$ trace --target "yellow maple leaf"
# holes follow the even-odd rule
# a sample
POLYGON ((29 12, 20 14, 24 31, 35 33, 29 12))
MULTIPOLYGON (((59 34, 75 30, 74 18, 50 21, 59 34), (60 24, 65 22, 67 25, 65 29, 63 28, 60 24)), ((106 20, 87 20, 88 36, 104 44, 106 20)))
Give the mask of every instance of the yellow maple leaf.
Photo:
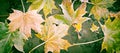
POLYGON ((82 23, 89 19, 90 18, 83 17, 81 17, 87 13, 86 10, 86 3, 85 2, 80 5, 77 9, 77 10, 74 11, 73 6, 73 2, 72 4, 71 0, 66 0, 68 1, 64 0, 63 1, 61 5, 60 5, 63 11, 65 18, 70 21, 70 23, 76 30, 74 31, 78 32, 78 38, 79 36, 79 32, 81 31, 82 27, 82 23))
POLYGON ((87 13, 86 8, 86 3, 82 3, 77 9, 75 12, 75 17, 76 19, 83 18, 81 17, 87 13))
POLYGON ((72 0, 63 0, 62 4, 60 5, 63 11, 65 18, 70 21, 73 26, 75 27, 77 32, 80 32, 82 25, 83 22, 89 19, 86 18, 81 17, 86 13, 86 3, 82 3, 77 9, 78 10, 74 11, 72 2, 70 1, 72 0))
POLYGON ((29 38, 27 37, 31 37, 31 29, 32 29, 39 33, 41 31, 40 26, 40 24, 45 20, 43 20, 41 15, 39 14, 37 14, 37 12, 35 10, 26 12, 27 13, 24 13, 18 10, 14 10, 14 13, 10 14, 11 15, 7 18, 11 21, 9 24, 9 30, 12 32, 18 29, 19 29, 19 31, 25 35, 24 38, 27 39, 29 38))
POLYGON ((74 24, 73 25, 73 26, 76 30, 76 32, 80 32, 82 28, 82 23, 89 19, 89 18, 84 17, 82 18, 83 17, 75 19, 73 23, 76 23, 74 24))
POLYGON ((72 0, 63 0, 62 4, 61 5, 62 8, 64 8, 63 12, 64 10, 64 12, 67 11, 66 14, 67 12, 69 16, 70 15, 72 18, 74 14, 74 12, 73 5, 71 1, 72 0))
POLYGON ((93 23, 91 28, 89 29, 93 32, 94 32, 98 30, 100 28, 93 23))
POLYGON ((86 9, 86 3, 82 3, 79 8, 75 11, 75 20, 74 18, 73 23, 77 23, 74 25, 73 25, 76 29, 77 32, 80 32, 82 27, 82 23, 89 19, 90 18, 83 17, 81 16, 85 15, 86 12, 87 14, 86 9))
POLYGON ((60 53, 60 49, 64 49, 67 50, 68 46, 69 48, 71 44, 66 40, 62 39, 65 35, 66 36, 69 26, 65 24, 62 24, 62 23, 57 26, 54 24, 53 25, 54 21, 53 23, 54 17, 49 17, 46 21, 47 24, 48 22, 47 26, 45 25, 44 27, 43 25, 42 32, 41 34, 36 34, 37 37, 45 41, 46 41, 45 46, 45 53, 48 53, 50 51, 54 53, 60 53), (51 19, 52 19, 52 20, 51 21, 51 19))

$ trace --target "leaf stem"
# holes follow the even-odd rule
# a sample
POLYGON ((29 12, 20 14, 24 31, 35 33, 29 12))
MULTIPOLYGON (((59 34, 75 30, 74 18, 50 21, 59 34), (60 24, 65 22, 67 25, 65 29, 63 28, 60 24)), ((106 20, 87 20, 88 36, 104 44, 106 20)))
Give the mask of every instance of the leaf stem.
POLYGON ((29 53, 30 53, 36 49, 37 48, 41 46, 47 42, 47 41, 44 42, 38 45, 29 51, 29 53))
POLYGON ((34 48, 29 51, 29 53, 30 53, 36 49, 37 48, 43 45, 47 42, 54 37, 56 36, 53 36, 44 42, 34 47, 34 48))
POLYGON ((22 7, 23 9, 24 14, 25 13, 25 9, 24 5, 23 0, 21 0, 22 7))
POLYGON ((5 44, 6 45, 10 38, 11 34, 12 33, 10 33, 7 38, 5 44))
POLYGON ((100 41, 101 40, 105 38, 103 37, 101 38, 96 40, 83 43, 76 43, 71 46, 81 45, 88 44, 100 41))

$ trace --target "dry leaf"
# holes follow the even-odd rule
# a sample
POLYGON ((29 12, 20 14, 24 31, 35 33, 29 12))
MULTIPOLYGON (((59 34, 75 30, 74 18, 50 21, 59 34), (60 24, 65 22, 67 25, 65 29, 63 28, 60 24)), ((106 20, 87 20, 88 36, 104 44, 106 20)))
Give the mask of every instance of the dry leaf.
POLYGON ((54 22, 51 22, 54 20, 55 22, 54 18, 55 17, 49 17, 46 21, 47 24, 48 22, 47 26, 45 25, 44 27, 43 25, 42 32, 41 34, 37 34, 36 36, 45 41, 47 41, 45 44, 45 53, 48 53, 50 51, 54 53, 60 53, 60 49, 64 49, 67 50, 67 48, 71 45, 67 40, 61 39, 65 36, 66 36, 69 26, 65 24, 62 24, 62 23, 57 26, 54 24, 53 25, 54 22), (52 20, 51 21, 51 19, 52 19, 52 20))
POLYGON ((93 23, 91 28, 89 29, 93 32, 94 32, 98 30, 100 28, 93 23))
POLYGON ((22 33, 26 36, 23 37, 26 39, 29 37, 31 37, 31 29, 32 29, 39 33, 41 31, 40 26, 40 25, 43 21, 43 20, 40 14, 37 14, 37 12, 35 10, 26 12, 27 13, 24 13, 18 10, 14 10, 14 13, 10 14, 11 15, 7 18, 11 21, 9 24, 9 30, 12 32, 18 29, 19 29, 21 33, 22 33))

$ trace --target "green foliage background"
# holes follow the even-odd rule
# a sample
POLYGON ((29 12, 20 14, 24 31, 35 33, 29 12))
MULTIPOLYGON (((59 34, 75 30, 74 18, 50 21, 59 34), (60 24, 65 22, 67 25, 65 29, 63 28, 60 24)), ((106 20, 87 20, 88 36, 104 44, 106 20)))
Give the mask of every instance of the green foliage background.
MULTIPOLYGON (((89 20, 84 23, 83 24, 84 27, 83 28, 81 32, 81 34, 80 32, 82 38, 79 40, 77 36, 77 33, 73 30, 75 30, 72 26, 70 27, 68 32, 70 36, 67 36, 63 38, 66 39, 71 43, 73 44, 74 43, 80 43, 78 42, 82 43, 87 42, 98 39, 104 36, 102 31, 101 28, 97 31, 101 33, 92 32, 90 29, 91 27, 92 22, 93 23, 95 23, 95 25, 100 26, 97 21, 94 17, 93 15, 92 15, 88 17, 92 19, 90 20, 89 20)), ((14 9, 21 10, 22 12, 22 8, 20 0, 0 0, 0 22, 4 22, 5 24, 5 21, 10 22, 6 19, 9 15, 9 14, 13 12, 12 9, 14 9)), ((94 43, 82 45, 73 46, 69 48, 68 47, 68 51, 62 50, 61 49, 61 53, 100 53, 101 47, 102 41, 104 40, 99 41, 94 43)), ((31 38, 28 40, 26 42, 24 46, 24 51, 27 53, 34 47, 42 42, 43 42, 43 41, 37 38, 34 34, 36 32, 32 31, 32 38, 31 38)), ((116 12, 120 11, 120 0, 116 0, 116 1, 113 5, 113 6, 108 8, 109 11, 116 12)), ((0 23, 0 40, 6 36, 2 36, 3 34, 1 33, 6 33, 4 32, 9 30, 5 27, 8 27, 2 23, 0 23)), ((22 53, 16 49, 14 48, 16 47, 8 47, 9 45, 10 39, 7 44, 6 43, 5 47, 10 48, 12 48, 11 53, 22 53)), ((44 53, 44 45, 40 47, 33 51, 33 53, 44 53)), ((74 4, 74 9, 75 9, 82 3, 78 0, 76 0, 74 4)), ((90 10, 92 6, 91 4, 87 4, 87 9, 88 13, 84 16, 88 16, 90 12, 90 10)), ((28 8, 31 3, 27 3, 26 0, 22 0, 24 1, 25 8, 27 12, 27 10, 28 8)), ((62 0, 55 0, 56 4, 56 6, 59 6, 61 4, 62 0)), ((63 14, 62 13, 61 11, 57 11, 56 9, 56 13, 61 14, 59 13, 63 14)), ((101 53, 106 53, 106 52, 104 49, 101 53)), ((104 22, 101 18, 101 21, 104 25, 104 22)), ((71 0, 73 1, 75 0, 71 0)), ((40 13, 42 13, 41 11, 40 13)), ((1 47, 0 49, 1 51, 1 47)), ((7 50, 6 48, 5 50, 7 50)), ((6 53, 5 51, 4 53, 6 53)), ((51 53, 50 51, 49 53, 51 53)))

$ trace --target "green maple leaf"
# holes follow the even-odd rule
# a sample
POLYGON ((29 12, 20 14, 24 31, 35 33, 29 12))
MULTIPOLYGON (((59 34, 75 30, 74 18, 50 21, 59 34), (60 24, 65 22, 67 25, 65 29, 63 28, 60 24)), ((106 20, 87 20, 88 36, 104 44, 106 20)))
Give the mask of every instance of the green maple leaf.
POLYGON ((24 41, 23 43, 23 38, 20 33, 20 32, 17 31, 13 33, 9 32, 8 28, 4 23, 0 22, 0 52, 3 53, 10 53, 12 49, 12 48, 14 45, 16 49, 22 52, 24 52, 23 49, 24 41))
POLYGON ((112 22, 109 17, 105 24, 106 25, 102 26, 103 31, 105 36, 104 40, 102 44, 102 50, 105 49, 106 49, 107 53, 115 53, 113 52, 119 53, 120 48, 119 44, 120 46, 120 35, 119 37, 120 33, 120 17, 118 17, 120 16, 116 17, 112 22))
POLYGON ((8 31, 7 27, 4 23, 0 22, 0 52, 3 53, 9 53, 12 48, 13 44, 11 39, 11 35, 7 33, 8 31))
POLYGON ((29 10, 38 10, 38 13, 42 8, 43 10, 43 11, 46 17, 49 13, 52 13, 52 9, 57 9, 57 6, 56 8, 54 0, 27 0, 28 2, 32 2, 32 3, 29 8, 29 10))

